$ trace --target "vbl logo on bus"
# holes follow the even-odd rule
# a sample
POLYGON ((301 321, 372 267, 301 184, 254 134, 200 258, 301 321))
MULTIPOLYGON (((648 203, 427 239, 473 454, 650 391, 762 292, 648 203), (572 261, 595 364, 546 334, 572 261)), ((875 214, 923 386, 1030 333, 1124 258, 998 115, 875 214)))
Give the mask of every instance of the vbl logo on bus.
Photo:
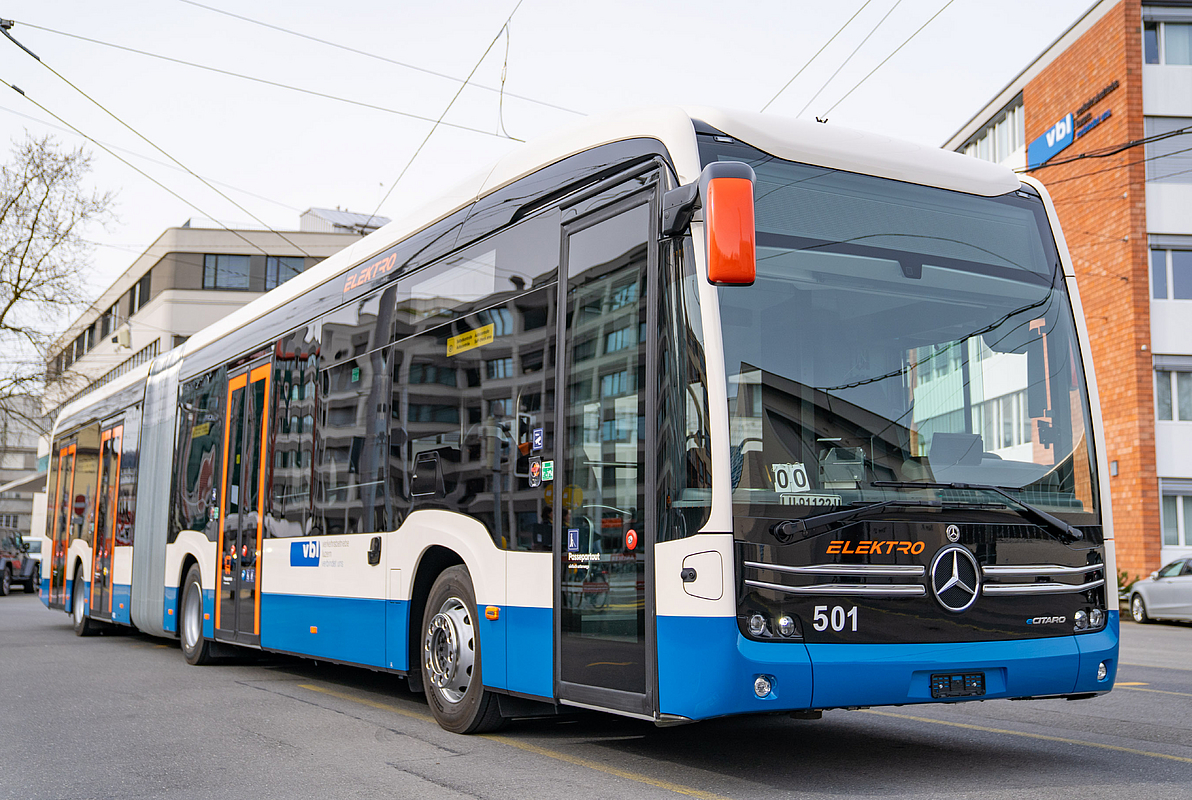
POLYGON ((320 543, 317 541, 295 541, 291 543, 290 554, 290 566, 318 566, 320 562, 320 543))

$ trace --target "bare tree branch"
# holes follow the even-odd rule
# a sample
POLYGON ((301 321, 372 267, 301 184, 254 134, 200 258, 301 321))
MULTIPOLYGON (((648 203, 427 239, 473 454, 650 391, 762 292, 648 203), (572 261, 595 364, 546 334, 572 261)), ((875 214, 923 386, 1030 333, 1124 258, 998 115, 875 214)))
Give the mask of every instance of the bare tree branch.
MULTIPOLYGON (((40 397, 46 387, 48 348, 87 297, 85 275, 90 267, 91 247, 80 233, 92 224, 105 224, 112 219, 113 195, 86 188, 85 180, 91 168, 91 156, 83 149, 63 150, 52 137, 28 137, 14 145, 9 163, 0 166, 0 357, 0 415, 9 414, 41 427, 41 419, 29 419, 29 397, 40 397)), ((87 382, 79 375, 68 370, 48 376, 68 392, 76 386, 81 389, 87 382)))

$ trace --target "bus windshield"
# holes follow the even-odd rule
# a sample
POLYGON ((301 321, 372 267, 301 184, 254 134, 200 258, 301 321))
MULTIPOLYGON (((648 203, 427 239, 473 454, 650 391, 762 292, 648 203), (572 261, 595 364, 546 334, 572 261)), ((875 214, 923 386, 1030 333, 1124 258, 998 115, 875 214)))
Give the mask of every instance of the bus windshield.
POLYGON ((913 496, 917 486, 943 502, 1006 503, 997 493, 948 487, 954 484, 1000 486, 1019 501, 1060 514, 1073 524, 1098 524, 1087 394, 1070 303, 1042 201, 1027 190, 989 198, 783 161, 736 143, 717 145, 710 159, 747 161, 756 170, 757 278, 753 286, 718 289, 728 385, 733 499, 738 514, 799 519, 849 507, 913 496))

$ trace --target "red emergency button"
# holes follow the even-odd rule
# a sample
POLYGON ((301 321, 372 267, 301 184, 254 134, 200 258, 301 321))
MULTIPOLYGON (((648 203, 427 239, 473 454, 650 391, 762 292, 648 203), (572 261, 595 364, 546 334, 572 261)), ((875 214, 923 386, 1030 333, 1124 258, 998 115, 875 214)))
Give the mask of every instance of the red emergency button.
POLYGON ((635 530, 631 529, 626 532, 625 541, 625 545, 628 550, 634 550, 638 542, 638 538, 635 530))

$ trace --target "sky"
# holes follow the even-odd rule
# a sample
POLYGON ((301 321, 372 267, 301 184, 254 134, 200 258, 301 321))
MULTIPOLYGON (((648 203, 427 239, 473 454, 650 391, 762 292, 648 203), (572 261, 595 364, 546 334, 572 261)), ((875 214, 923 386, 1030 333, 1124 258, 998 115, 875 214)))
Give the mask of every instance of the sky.
POLYGON ((97 296, 168 227, 214 219, 230 227, 297 229, 299 215, 309 207, 340 208, 398 218, 528 141, 596 114, 634 106, 682 103, 728 107, 804 119, 827 114, 828 124, 871 131, 939 147, 1086 10, 1093 0, 881 0, 713 2, 706 0, 441 0, 429 4, 394 0, 286 0, 6 0, 0 17, 16 21, 10 34, 40 57, 42 64, 0 37, 0 79, 23 90, 26 98, 0 85, 0 160, 9 161, 12 143, 51 133, 66 147, 86 146, 93 154, 92 187, 116 193, 115 221, 85 233, 95 246, 87 274, 97 296), (68 124, 101 143, 169 191, 69 129, 68 124), (179 167, 153 145, 225 193, 232 203, 179 167))

